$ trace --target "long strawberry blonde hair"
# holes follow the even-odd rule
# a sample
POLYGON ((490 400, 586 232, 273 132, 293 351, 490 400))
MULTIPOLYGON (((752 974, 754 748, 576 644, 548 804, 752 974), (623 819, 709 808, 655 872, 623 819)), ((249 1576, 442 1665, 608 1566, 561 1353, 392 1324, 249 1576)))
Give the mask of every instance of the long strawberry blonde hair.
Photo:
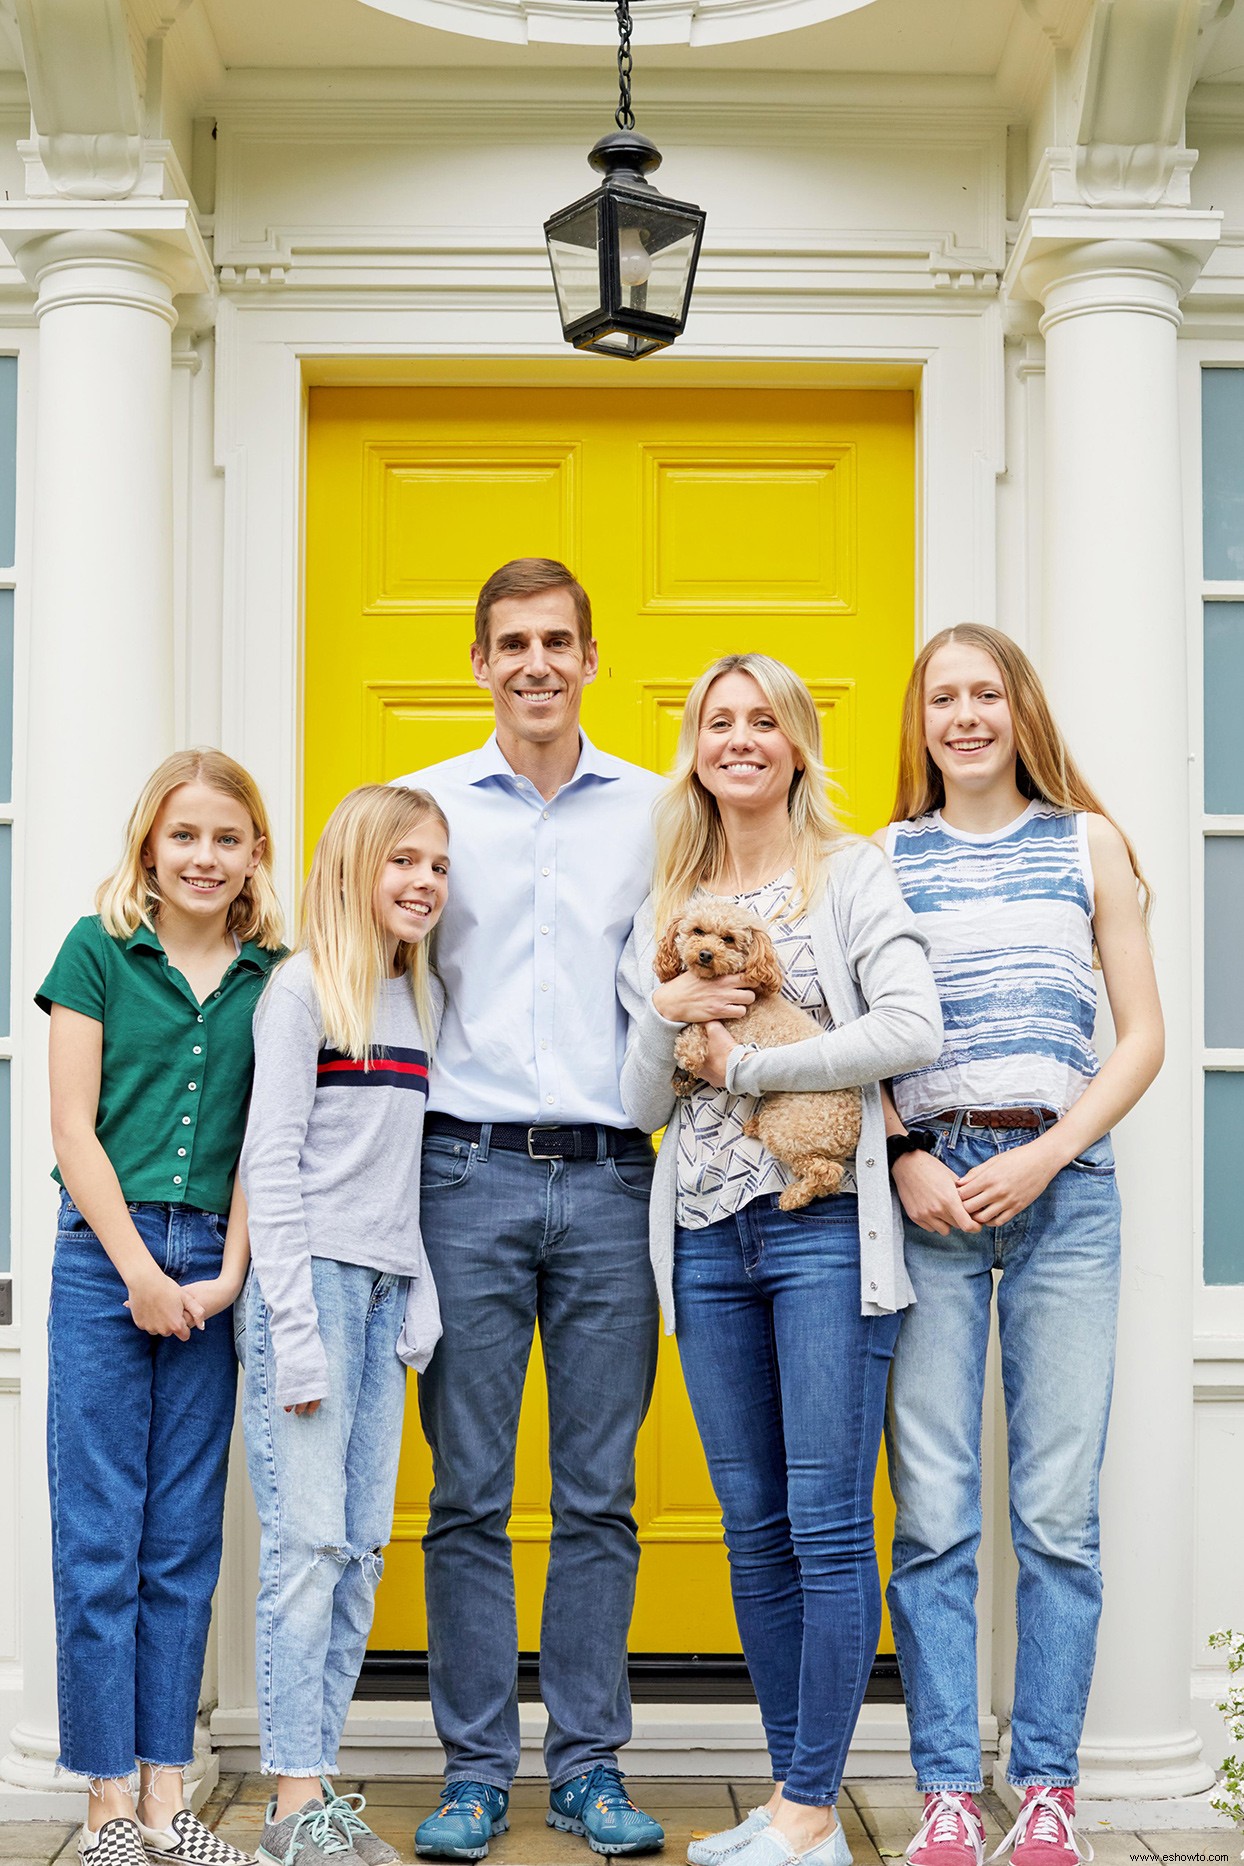
MULTIPOLYGON (((326 1036, 331 1046, 358 1061, 370 1059, 378 988, 389 973, 387 946, 375 907, 376 890, 389 857, 411 830, 430 817, 448 833, 446 817, 429 792, 374 783, 353 790, 335 807, 317 843, 303 897, 296 951, 307 951, 326 1036)), ((398 943, 394 964, 409 979, 426 1047, 432 1050, 435 1028, 431 994, 428 940, 398 943)))
POLYGON ((166 799, 182 785, 198 782, 229 797, 249 816, 257 840, 263 838, 263 847, 255 874, 248 878, 229 908, 227 930, 242 942, 253 942, 270 951, 281 947, 285 925, 273 877, 273 847, 266 807, 254 778, 238 763, 215 748, 199 747, 175 753, 163 761, 145 785, 127 823, 123 856, 113 874, 98 887, 95 904, 105 930, 114 938, 129 938, 141 923, 154 932, 162 900, 154 868, 146 865, 143 852, 166 799))
POLYGON ((806 684, 785 664, 763 653, 726 654, 709 666, 692 687, 686 699, 670 781, 655 809, 656 851, 653 886, 656 925, 661 928, 721 866, 725 840, 715 798, 702 786, 696 771, 701 716, 710 689, 719 677, 737 670, 755 680, 781 732, 792 745, 803 768, 794 775, 788 799, 795 883, 780 917, 787 918, 808 910, 824 888, 826 856, 848 836, 835 819, 827 796, 830 781, 823 762, 821 720, 806 684))
POLYGON ((1016 784, 1021 794, 1069 812, 1090 812, 1106 818, 1122 837, 1136 879, 1143 914, 1147 922, 1152 895, 1131 840, 1080 772, 1055 721, 1038 674, 1023 650, 1010 637, 991 627, 971 622, 944 629, 927 643, 915 661, 904 696, 901 719, 898 779, 891 821, 902 822, 943 807, 946 795, 942 774, 928 752, 924 720, 926 672, 933 657, 945 646, 956 642, 986 653, 998 667, 1011 715, 1016 751, 1016 784))

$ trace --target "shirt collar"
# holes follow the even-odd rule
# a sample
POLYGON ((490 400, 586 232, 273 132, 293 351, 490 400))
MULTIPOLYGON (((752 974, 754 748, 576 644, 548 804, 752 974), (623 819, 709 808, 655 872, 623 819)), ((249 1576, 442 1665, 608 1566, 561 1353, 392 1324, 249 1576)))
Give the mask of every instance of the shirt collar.
MULTIPOLYGON (((580 735, 580 756, 573 775, 563 790, 586 776, 606 781, 616 781, 624 767, 620 761, 595 747, 581 730, 580 735)), ((517 775, 501 752, 495 731, 472 757, 468 780, 473 786, 495 777, 514 779, 517 775)))
MULTIPOLYGON (((261 973, 266 973, 283 956, 283 952, 265 949, 252 940, 242 943, 234 963, 246 966, 261 973)), ((137 927, 124 943, 126 949, 147 948, 163 954, 164 949, 156 932, 141 921, 137 927)))
POLYGON ((131 950, 138 947, 147 947, 162 953, 163 949, 162 944, 154 931, 141 920, 134 931, 124 942, 126 950, 131 950))

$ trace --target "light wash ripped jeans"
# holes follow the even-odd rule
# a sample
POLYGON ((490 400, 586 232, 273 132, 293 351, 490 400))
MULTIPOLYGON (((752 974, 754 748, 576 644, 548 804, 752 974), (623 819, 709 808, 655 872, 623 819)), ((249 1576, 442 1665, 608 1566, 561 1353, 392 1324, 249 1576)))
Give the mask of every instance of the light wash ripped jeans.
MULTIPOLYGON (((897 1521, 888 1599, 908 1711, 913 1761, 921 1790, 980 1790, 982 1783, 977 1700, 976 1622, 977 1554, 981 1533, 981 1434, 990 1310, 996 1271, 1001 1369, 1007 1420, 1010 1525, 1018 1566, 1018 1640, 1008 1779, 1016 1787, 1077 1782, 1077 1753, 1092 1676, 1103 1590, 1099 1561, 1098 1488, 1111 1395, 1120 1268, 1120 1208, 1109 1136, 1059 1172, 1033 1204, 1007 1224, 941 1237, 907 1223, 904 1250, 918 1301, 904 1313, 892 1366, 887 1436, 897 1521)), ((1032 1130, 967 1128, 958 1115, 919 1120, 940 1135, 935 1154, 958 1175, 1034 1137, 1032 1130)))
POLYGON ((276 1395, 276 1367, 267 1308, 253 1271, 238 1309, 239 1349, 245 1371, 243 1413, 248 1466, 262 1531, 256 1626, 256 1663, 262 1772, 304 1777, 335 1774, 340 1738, 370 1632, 384 1546, 390 1537, 404 1412, 405 1369, 396 1352, 405 1306, 408 1279, 328 1259, 312 1259, 312 1282, 329 1373, 329 1393, 313 1416, 285 1412, 276 1395))

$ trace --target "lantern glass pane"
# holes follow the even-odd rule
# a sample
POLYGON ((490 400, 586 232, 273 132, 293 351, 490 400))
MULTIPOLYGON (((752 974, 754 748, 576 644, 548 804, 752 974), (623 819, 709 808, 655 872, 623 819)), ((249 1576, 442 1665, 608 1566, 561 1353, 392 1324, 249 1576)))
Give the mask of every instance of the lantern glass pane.
POLYGON ((597 203, 595 199, 547 227, 547 241, 562 325, 566 327, 599 310, 601 306, 597 203))
POLYGON ((679 321, 684 318, 699 222, 656 197, 650 203, 620 196, 616 202, 619 274, 622 288, 621 307, 679 321))

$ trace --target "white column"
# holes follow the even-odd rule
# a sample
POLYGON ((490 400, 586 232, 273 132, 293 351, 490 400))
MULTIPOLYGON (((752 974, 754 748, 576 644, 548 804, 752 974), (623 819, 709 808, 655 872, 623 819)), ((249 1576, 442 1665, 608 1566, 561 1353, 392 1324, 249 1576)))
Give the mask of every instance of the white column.
POLYGON ((53 1242, 46 1098, 39 1059, 46 1045, 46 1020, 26 996, 119 854, 123 828, 143 780, 172 746, 172 495, 171 332, 184 257, 167 239, 93 228, 27 232, 0 223, 37 295, 39 335, 27 730, 24 953, 31 978, 22 981, 26 1071, 19 1130, 26 1190, 17 1236, 22 1318, 21 1587, 23 1707, 0 1764, 0 1817, 74 1815, 86 1804, 79 1783, 57 1771, 56 1674, 44 1429, 47 1364, 44 1326, 53 1242))
POLYGON ((1186 645, 1176 358, 1180 300, 1204 259, 1193 245, 1099 238, 1068 243, 1027 259, 1021 282, 1041 303, 1046 350, 1044 604, 1039 660, 1058 717, 1090 780, 1133 837, 1157 897, 1152 931, 1167 1024, 1167 1059, 1162 1075, 1116 1136, 1124 1214, 1122 1294, 1114 1403, 1102 1491, 1105 1608, 1081 1758, 1083 1799, 1146 1800, 1197 1794, 1213 1782, 1189 1713, 1193 1552, 1190 1223, 1192 1214, 1191 1035, 1186 645))

